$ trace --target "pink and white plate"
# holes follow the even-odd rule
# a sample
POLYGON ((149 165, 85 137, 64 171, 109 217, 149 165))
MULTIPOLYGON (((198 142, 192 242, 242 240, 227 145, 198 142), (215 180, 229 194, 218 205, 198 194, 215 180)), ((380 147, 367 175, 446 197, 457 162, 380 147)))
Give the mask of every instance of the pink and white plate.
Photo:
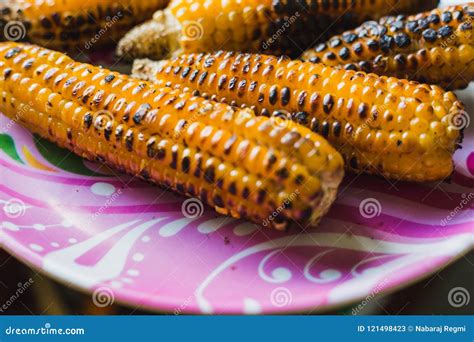
POLYGON ((337 202, 318 228, 304 232, 294 230, 286 233, 260 229, 251 223, 218 215, 195 200, 189 200, 85 161, 34 136, 0 114, 0 243, 9 252, 46 274, 93 294, 93 302, 100 306, 109 304, 114 300, 141 308, 178 313, 243 313, 316 312, 358 301, 378 293, 394 290, 436 271, 470 250, 473 246, 474 200, 474 129, 467 129, 462 149, 455 156, 457 168, 451 183, 421 184, 389 182, 381 178, 347 175, 337 202))

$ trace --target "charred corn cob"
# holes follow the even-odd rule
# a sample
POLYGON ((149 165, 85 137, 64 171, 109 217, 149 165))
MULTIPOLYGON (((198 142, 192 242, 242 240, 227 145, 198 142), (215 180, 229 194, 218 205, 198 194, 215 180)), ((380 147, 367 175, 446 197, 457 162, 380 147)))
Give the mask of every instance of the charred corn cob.
POLYGON ((406 17, 401 16, 397 17, 391 16, 382 18, 379 22, 371 21, 365 23, 357 29, 336 36, 308 51, 303 54, 303 59, 315 62, 321 62, 327 65, 342 67, 346 69, 357 70, 415 80, 432 84, 437 84, 448 89, 464 88, 470 81, 474 80, 474 31, 473 27, 474 11, 474 2, 465 5, 453 6, 406 17))
POLYGON ((170 0, 89 0, 85 1, 75 0, 7 0, 0 3, 0 41, 30 41, 45 46, 58 49, 73 51, 80 51, 88 49, 92 46, 104 45, 113 43, 121 38, 123 34, 137 24, 151 18, 153 12, 166 6, 170 0))
POLYGON ((3 100, 0 104, 0 110, 32 131, 88 159, 102 161, 116 168, 161 185, 185 195, 198 197, 220 213, 250 219, 256 222, 283 228, 291 221, 304 226, 315 224, 332 202, 343 174, 343 161, 339 153, 332 148, 326 140, 304 127, 280 127, 268 118, 256 116, 251 110, 235 108, 168 88, 163 88, 113 72, 86 64, 78 63, 63 54, 31 45, 12 43, 0 43, 0 88, 3 100))
POLYGON ((376 173, 397 180, 429 181, 448 177, 453 169, 452 155, 461 139, 461 130, 457 123, 465 113, 462 105, 452 92, 446 92, 438 87, 360 72, 341 70, 323 65, 262 55, 218 52, 214 54, 198 54, 184 55, 169 61, 153 62, 149 60, 136 60, 132 76, 151 80, 163 85, 180 88, 233 105, 247 106, 264 116, 270 115, 293 120, 326 137, 342 154, 349 169, 358 172, 376 173))
POLYGON ((373 0, 369 4, 362 0, 345 1, 341 0, 332 1, 320 0, 237 0, 173 0, 167 9, 156 12, 152 20, 134 29, 119 42, 118 55, 130 58, 147 57, 157 59, 167 58, 181 53, 198 52, 209 52, 221 49, 235 51, 268 51, 291 54, 296 51, 299 56, 302 47, 309 47, 318 39, 327 35, 329 31, 333 32, 351 28, 369 18, 378 18, 383 15, 400 11, 411 11, 436 5, 439 0, 373 0))

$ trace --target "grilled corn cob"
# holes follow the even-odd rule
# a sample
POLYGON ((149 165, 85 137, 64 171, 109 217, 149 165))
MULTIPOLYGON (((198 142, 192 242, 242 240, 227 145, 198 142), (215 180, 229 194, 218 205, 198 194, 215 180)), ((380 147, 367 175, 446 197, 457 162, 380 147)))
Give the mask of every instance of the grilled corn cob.
POLYGON ((369 5, 363 0, 344 1, 308 0, 192 0, 173 0, 167 9, 156 12, 152 20, 134 29, 121 40, 117 51, 118 55, 130 58, 147 57, 157 59, 167 58, 181 53, 198 52, 209 52, 221 49, 236 51, 269 51, 281 53, 292 54, 296 51, 299 56, 302 47, 309 47, 318 39, 327 36, 329 31, 333 32, 351 28, 369 18, 379 18, 384 15, 400 11, 411 11, 436 5, 439 0, 372 0, 369 5))
POLYGON ((371 21, 365 23, 357 29, 336 36, 308 51, 303 54, 303 59, 328 65, 392 76, 411 79, 432 84, 437 84, 447 89, 453 89, 466 87, 470 81, 474 80, 474 31, 473 27, 474 11, 474 2, 469 4, 454 6, 406 17, 397 17, 391 16, 382 18, 379 22, 371 21))
POLYGON ((318 64, 262 55, 218 52, 213 54, 197 54, 185 55, 168 61, 154 62, 147 60, 136 60, 133 70, 133 76, 153 81, 166 86, 175 87, 233 105, 247 106, 264 116, 270 115, 293 120, 326 137, 342 154, 349 170, 379 174, 397 180, 429 181, 447 178, 453 171, 452 155, 461 139, 461 129, 456 124, 464 113, 462 105, 452 92, 446 92, 438 87, 360 72, 342 70, 318 64))
POLYGON ((85 1, 75 0, 5 0, 0 5, 0 41, 29 41, 52 48, 73 51, 89 49, 92 45, 96 46, 109 44, 119 40, 123 34, 137 24, 151 18, 153 12, 166 6, 170 0, 89 0, 85 1))
POLYGON ((291 221, 304 226, 316 223, 332 202, 343 174, 343 161, 339 153, 332 148, 325 139, 301 126, 291 128, 278 126, 269 118, 255 116, 251 110, 235 108, 168 88, 163 88, 100 68, 75 62, 66 55, 32 45, 12 43, 0 43, 0 88, 2 95, 0 110, 32 131, 88 159, 101 161, 121 170, 162 185, 182 194, 198 197, 220 213, 248 219, 282 229, 291 221))

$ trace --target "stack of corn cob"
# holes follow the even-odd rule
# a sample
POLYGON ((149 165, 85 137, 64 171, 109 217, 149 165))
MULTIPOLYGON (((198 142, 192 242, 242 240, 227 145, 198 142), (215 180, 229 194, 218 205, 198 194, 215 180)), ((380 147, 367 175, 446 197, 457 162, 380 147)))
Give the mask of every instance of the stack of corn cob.
POLYGON ((118 47, 118 54, 126 58, 150 57, 156 59, 166 58, 184 53, 199 52, 208 52, 220 50, 256 52, 266 51, 278 54, 300 55, 302 48, 307 47, 318 40, 328 36, 329 32, 335 32, 352 27, 369 18, 374 19, 390 13, 412 13, 420 10, 433 8, 439 0, 372 0, 369 5, 365 0, 344 1, 308 0, 230 0, 226 1, 216 0, 172 0, 168 8, 156 12, 153 19, 134 29, 122 39, 118 47))
POLYGON ((120 39, 126 31, 139 23, 149 19, 153 12, 166 6, 170 0, 89 0, 85 1, 75 0, 7 0, 0 3, 0 41, 20 41, 27 40, 47 47, 69 51, 79 52, 94 46, 94 48, 105 45, 109 45, 120 39))
MULTIPOLYGON (((261 50, 264 43, 272 51, 293 52, 295 46, 307 46, 314 37, 306 38, 304 31, 321 34, 320 21, 310 30, 305 26, 316 18, 332 20, 345 14, 352 26, 366 18, 373 19, 394 11, 410 12, 428 7, 438 1, 394 1, 391 7, 377 0, 368 7, 357 1, 277 1, 195 1, 173 0, 168 8, 156 13, 153 20, 132 30, 119 44, 118 51, 123 55, 161 58, 184 52, 205 51, 209 53, 191 53, 164 61, 135 60, 133 78, 86 64, 81 64, 60 53, 32 45, 10 42, 0 44, 0 110, 30 130, 88 159, 104 162, 118 169, 185 195, 197 197, 220 213, 245 218, 261 224, 268 217, 277 215, 270 225, 281 230, 294 223, 302 227, 316 225, 334 200, 345 168, 353 172, 380 175, 394 180, 431 181, 445 179, 453 172, 452 156, 462 140, 462 129, 457 124, 466 112, 454 94, 437 86, 396 78, 413 76, 413 71, 422 64, 427 68, 412 78, 452 88, 464 86, 473 76, 472 4, 407 17, 389 16, 336 36, 303 55, 307 62, 260 54, 213 51, 223 47, 230 50, 261 50), (467 70, 464 82, 454 79, 451 74, 463 68, 467 70), (294 17, 295 21, 279 34, 275 29, 294 17), (442 71, 440 60, 453 65, 442 71), (384 75, 368 74, 364 71, 373 71, 384 75)), ((14 14, 33 28, 40 15, 31 11, 11 11, 11 5, 2 13, 9 18, 14 14)), ((27 39, 66 49, 72 47, 60 39, 45 40, 32 28, 27 39)), ((127 4, 145 16, 150 7, 127 4)), ((67 29, 57 24, 53 36, 60 37, 67 29)), ((61 12, 76 19, 66 1, 61 12)), ((151 6, 161 6, 167 1, 155 1, 151 6)), ((121 27, 112 36, 120 35, 121 27)))

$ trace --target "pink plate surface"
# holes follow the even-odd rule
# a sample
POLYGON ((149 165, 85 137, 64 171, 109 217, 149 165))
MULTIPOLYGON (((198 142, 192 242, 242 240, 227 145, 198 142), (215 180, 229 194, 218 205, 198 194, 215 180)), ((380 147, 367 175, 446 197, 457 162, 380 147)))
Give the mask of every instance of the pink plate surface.
POLYGON ((467 130, 462 149, 455 156, 456 170, 451 183, 419 184, 392 182, 376 177, 347 175, 336 203, 318 228, 306 231, 274 232, 247 222, 217 215, 198 201, 186 199, 80 159, 29 133, 0 114, 0 224, 1 244, 14 255, 55 278, 92 293, 93 300, 98 306, 110 304, 114 300, 154 310, 182 313, 262 313, 317 311, 347 304, 381 292, 398 288, 437 270, 469 250, 473 244, 474 133, 472 127, 467 130))

